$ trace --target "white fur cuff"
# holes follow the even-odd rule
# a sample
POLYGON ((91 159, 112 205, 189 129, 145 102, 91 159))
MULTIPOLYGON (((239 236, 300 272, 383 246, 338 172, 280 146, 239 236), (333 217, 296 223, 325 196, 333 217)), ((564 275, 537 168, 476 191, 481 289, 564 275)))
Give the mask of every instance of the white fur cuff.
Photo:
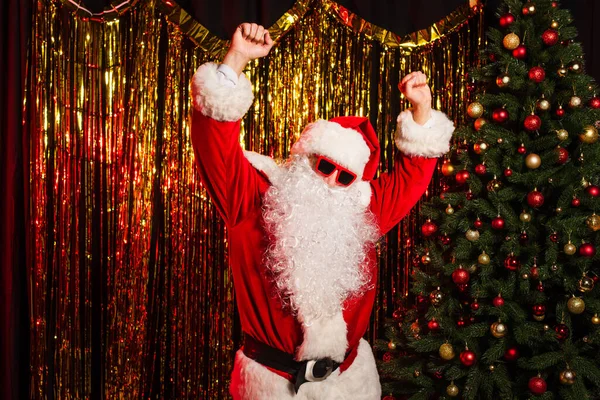
POLYGON ((445 114, 436 110, 431 111, 432 115, 429 121, 424 125, 419 125, 414 121, 411 110, 405 110, 398 115, 397 122, 397 127, 395 141, 397 148, 405 154, 411 156, 421 156, 431 158, 435 158, 441 156, 449 151, 449 144, 454 128, 453 122, 447 118, 445 114))
POLYGON ((253 102, 253 96, 251 84, 244 74, 240 76, 237 85, 233 86, 225 85, 219 77, 217 70, 218 65, 214 63, 205 63, 199 67, 193 77, 191 85, 193 105, 195 109, 199 111, 203 114, 218 121, 237 121, 243 117, 253 102))

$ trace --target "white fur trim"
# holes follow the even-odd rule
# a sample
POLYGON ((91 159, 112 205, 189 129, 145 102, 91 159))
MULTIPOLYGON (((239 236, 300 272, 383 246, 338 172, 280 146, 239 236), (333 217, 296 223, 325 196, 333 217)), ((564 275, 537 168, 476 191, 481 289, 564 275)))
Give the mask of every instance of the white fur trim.
POLYGON ((273 158, 255 152, 243 150, 245 158, 250 162, 252 166, 265 174, 271 181, 277 178, 282 171, 282 169, 273 158))
POLYGON ((432 158, 439 157, 449 151, 449 144, 454 128, 453 122, 447 118, 445 114, 436 110, 432 110, 432 115, 429 121, 424 125, 419 125, 414 121, 411 110, 405 110, 398 115, 397 122, 397 127, 395 141, 397 148, 405 154, 411 156, 420 156, 432 158))
POLYGON ((193 104, 194 108, 203 114, 218 121, 236 121, 240 119, 245 115, 252 103, 253 99, 252 87, 251 84, 244 74, 240 75, 237 85, 233 86, 225 85, 219 77, 217 70, 218 65, 214 63, 205 63, 198 68, 192 79, 191 87, 193 104))
POLYGON ((357 174, 357 179, 361 180, 365 166, 369 159, 370 155, 370 150, 362 135, 354 129, 342 127, 339 123, 319 119, 305 128, 297 142, 292 147, 291 154, 314 154, 323 155, 337 162, 357 174))
POLYGON ((370 345, 362 338, 358 347, 357 356, 349 368, 340 374, 339 369, 333 372, 328 378, 321 382, 309 382, 302 385, 298 393, 294 394, 293 384, 286 379, 272 372, 263 366, 245 356, 241 350, 237 352, 234 368, 232 375, 230 391, 234 400, 379 400, 381 396, 381 388, 375 362, 370 345))
POLYGON ((372 192, 372 189, 370 183, 366 181, 360 180, 362 181, 355 181, 352 185, 352 186, 356 186, 360 194, 360 200, 359 198, 360 203, 366 207, 370 204, 372 192))
POLYGON ((302 321, 303 333, 304 340, 297 353, 297 360, 303 360, 317 359, 329 357, 335 361, 340 362, 344 360, 346 351, 348 346, 347 337, 347 327, 341 311, 331 317, 321 317, 308 321, 306 320, 302 321))

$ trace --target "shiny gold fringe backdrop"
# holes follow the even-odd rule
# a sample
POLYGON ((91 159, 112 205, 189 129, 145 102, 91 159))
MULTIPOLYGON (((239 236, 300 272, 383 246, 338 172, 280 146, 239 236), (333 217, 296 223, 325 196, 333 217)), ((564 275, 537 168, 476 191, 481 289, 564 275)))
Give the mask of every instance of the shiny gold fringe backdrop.
MULTIPOLYGON (((111 21, 97 22, 78 17, 62 3, 45 0, 36 3, 24 109, 30 129, 29 225, 28 236, 31 337, 31 398, 83 399, 225 399, 234 354, 241 337, 228 261, 227 235, 195 172, 188 120, 190 109, 188 84, 196 67, 215 56, 191 41, 178 24, 166 21, 167 12, 151 1, 142 1, 111 21)), ((402 75, 419 68, 430 75, 436 106, 458 120, 466 108, 465 73, 474 60, 480 34, 478 17, 466 19, 435 41, 408 48, 379 39, 372 28, 367 32, 355 28, 357 17, 326 1, 303 3, 284 17, 288 22, 270 56, 247 69, 257 97, 243 124, 243 147, 285 159, 291 144, 309 121, 345 114, 368 115, 380 134, 383 168, 393 162, 393 134, 396 114, 407 105, 400 99, 397 85, 402 75)), ((418 240, 418 208, 379 244, 380 287, 369 337, 373 338, 407 288, 413 240, 418 240)))

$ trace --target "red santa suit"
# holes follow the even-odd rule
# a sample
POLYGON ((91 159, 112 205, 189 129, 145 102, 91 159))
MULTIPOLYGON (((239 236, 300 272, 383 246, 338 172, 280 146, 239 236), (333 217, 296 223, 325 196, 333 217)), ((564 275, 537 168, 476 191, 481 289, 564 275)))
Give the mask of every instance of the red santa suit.
MULTIPOLYGON (((217 64, 207 63, 198 68, 192 82, 193 105, 192 140, 198 167, 203 184, 224 220, 228 229, 231 266, 242 329, 245 334, 264 344, 292 355, 298 360, 310 360, 328 357, 340 363, 339 367, 323 381, 303 383, 296 394, 293 377, 258 363, 239 350, 236 356, 230 391, 235 399, 380 399, 381 392, 378 375, 370 346, 362 337, 367 329, 375 297, 376 269, 374 246, 369 246, 364 267, 368 274, 368 287, 361 295, 344 299, 337 314, 306 321, 282 302, 273 279, 265 265, 265 255, 271 244, 263 219, 263 199, 280 167, 264 157, 243 151, 239 143, 240 120, 253 102, 252 86, 243 74, 232 84, 226 84, 217 64)), ((314 131, 302 135, 291 153, 326 155, 353 171, 357 171, 358 181, 352 184, 359 188, 364 206, 374 217, 379 234, 384 235, 405 216, 426 190, 439 157, 448 151, 453 125, 443 113, 433 110, 431 119, 423 126, 414 123, 410 110, 399 114, 395 141, 399 150, 392 170, 372 180, 378 159, 379 147, 372 133, 363 138, 368 144, 366 152, 362 149, 364 159, 357 164, 352 152, 356 149, 349 138, 344 146, 327 144, 334 122, 324 121, 312 126, 314 131)), ((358 125, 371 127, 366 119, 349 119, 350 128, 342 127, 341 134, 350 129, 357 135, 358 125)))

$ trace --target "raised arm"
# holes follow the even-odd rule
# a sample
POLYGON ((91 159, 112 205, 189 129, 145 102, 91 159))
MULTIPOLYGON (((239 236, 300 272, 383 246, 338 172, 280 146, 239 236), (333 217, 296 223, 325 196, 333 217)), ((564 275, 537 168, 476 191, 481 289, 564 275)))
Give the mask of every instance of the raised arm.
POLYGON ((192 92, 194 109, 192 119, 192 142, 201 179, 211 198, 228 225, 232 226, 239 222, 249 210, 254 209, 260 200, 259 194, 269 184, 249 163, 245 157, 239 143, 240 120, 246 113, 253 101, 252 86, 242 71, 250 60, 267 55, 273 44, 266 29, 255 24, 242 24, 236 29, 228 52, 221 66, 213 63, 206 63, 199 67, 192 80, 192 92))

